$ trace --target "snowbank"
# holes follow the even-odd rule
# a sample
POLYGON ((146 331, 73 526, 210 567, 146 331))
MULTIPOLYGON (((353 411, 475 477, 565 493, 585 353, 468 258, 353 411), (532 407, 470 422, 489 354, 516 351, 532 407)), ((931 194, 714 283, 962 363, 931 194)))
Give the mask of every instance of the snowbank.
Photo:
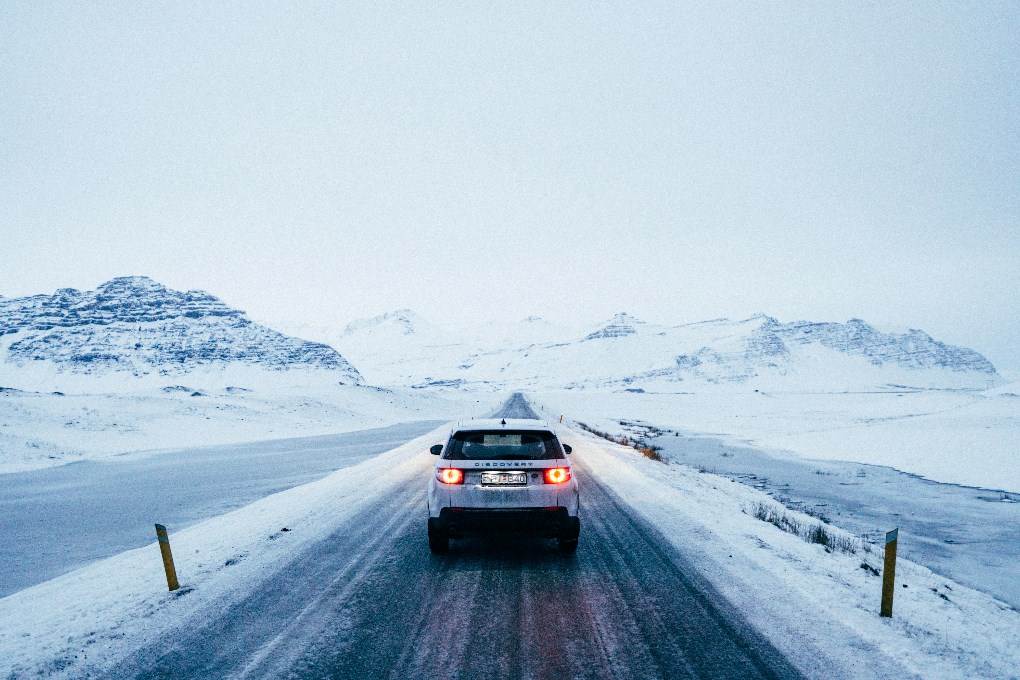
MULTIPOLYGON (((807 542, 752 515, 756 503, 776 504, 767 495, 747 486, 682 465, 667 465, 646 459, 633 450, 573 430, 562 437, 574 446, 581 465, 666 536, 753 624, 810 677, 903 677, 904 673, 921 677, 1020 678, 1020 647, 1016 643, 1016 631, 1020 629, 1020 613, 1005 604, 900 558, 897 565, 894 615, 891 620, 878 617, 881 587, 882 551, 880 547, 849 554, 807 542)), ((819 524, 817 519, 787 510, 791 517, 803 523, 819 524)), ((848 540, 853 539, 833 527, 829 533, 848 540)))

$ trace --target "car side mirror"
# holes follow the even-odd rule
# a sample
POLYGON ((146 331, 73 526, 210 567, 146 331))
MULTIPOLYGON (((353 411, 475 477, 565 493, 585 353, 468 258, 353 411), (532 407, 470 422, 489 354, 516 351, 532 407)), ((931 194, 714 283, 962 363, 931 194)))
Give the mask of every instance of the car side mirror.
POLYGON ((571 446, 567 444, 563 444, 564 449, 567 454, 571 454, 572 452, 572 448, 571 446))
POLYGON ((437 444, 432 446, 431 446, 429 450, 432 455, 437 455, 437 457, 441 453, 443 448, 443 444, 437 444))

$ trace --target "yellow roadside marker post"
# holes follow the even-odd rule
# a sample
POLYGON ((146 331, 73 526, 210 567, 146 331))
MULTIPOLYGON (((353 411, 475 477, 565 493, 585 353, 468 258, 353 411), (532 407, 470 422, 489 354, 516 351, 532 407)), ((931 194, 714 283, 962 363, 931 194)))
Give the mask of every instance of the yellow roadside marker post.
POLYGON ((155 525, 158 540, 164 565, 169 591, 177 590, 179 586, 172 555, 166 527, 160 524, 155 525))
POLYGON ((883 584, 880 616, 892 618, 893 605, 895 568, 898 534, 898 528, 886 533, 886 539, 883 575, 883 584))

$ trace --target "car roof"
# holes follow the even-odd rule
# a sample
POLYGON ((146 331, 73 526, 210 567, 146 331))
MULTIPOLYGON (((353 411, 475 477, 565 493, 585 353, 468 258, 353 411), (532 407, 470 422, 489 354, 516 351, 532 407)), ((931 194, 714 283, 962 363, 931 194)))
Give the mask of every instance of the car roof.
POLYGON ((452 429, 453 433, 459 432, 484 430, 488 431, 497 430, 520 430, 551 431, 548 422, 531 419, 477 419, 458 422, 452 429))

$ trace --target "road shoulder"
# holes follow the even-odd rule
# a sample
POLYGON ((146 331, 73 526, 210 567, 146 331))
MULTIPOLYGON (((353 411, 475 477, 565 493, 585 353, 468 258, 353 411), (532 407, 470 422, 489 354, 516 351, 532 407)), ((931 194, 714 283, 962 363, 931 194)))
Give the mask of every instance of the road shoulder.
POLYGON ((682 465, 666 465, 643 458, 638 452, 565 427, 560 437, 575 446, 575 460, 671 541, 751 623, 809 677, 926 677, 940 676, 1016 678, 1020 652, 1006 636, 1020 627, 1020 615, 1006 605, 904 560, 897 566, 897 605, 894 619, 881 619, 877 613, 882 580, 860 566, 865 563, 881 568, 881 552, 847 554, 823 548, 754 518, 749 512, 756 502, 772 502, 766 495, 750 487, 682 465))

